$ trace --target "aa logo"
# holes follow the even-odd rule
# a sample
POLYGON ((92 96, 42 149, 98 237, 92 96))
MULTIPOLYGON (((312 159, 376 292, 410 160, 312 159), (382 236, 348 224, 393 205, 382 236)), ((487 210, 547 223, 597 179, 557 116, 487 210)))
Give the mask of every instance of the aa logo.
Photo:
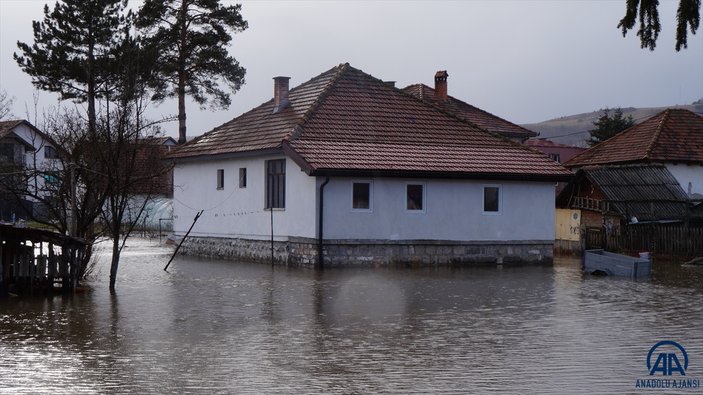
POLYGON ((660 374, 664 376, 671 376, 677 373, 683 377, 688 367, 688 356, 683 346, 676 342, 672 341, 660 341, 653 346, 649 351, 647 358, 647 366, 650 375, 660 374))

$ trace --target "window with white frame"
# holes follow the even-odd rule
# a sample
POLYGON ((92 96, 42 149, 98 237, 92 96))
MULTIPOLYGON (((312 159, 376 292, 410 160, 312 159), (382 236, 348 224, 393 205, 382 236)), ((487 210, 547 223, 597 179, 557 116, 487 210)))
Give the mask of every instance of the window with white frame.
POLYGON ((224 189, 224 169, 217 169, 217 174, 216 187, 219 191, 220 190, 224 189))
POLYGON ((421 183, 407 183, 406 186, 406 210, 412 212, 424 212, 425 208, 425 184, 421 183))
POLYGON ((502 208, 502 189, 500 185, 483 185, 483 212, 486 213, 497 214, 501 212, 502 208))
POLYGON ((368 181, 352 181, 352 202, 351 206, 353 211, 372 211, 373 191, 373 186, 372 182, 368 181))

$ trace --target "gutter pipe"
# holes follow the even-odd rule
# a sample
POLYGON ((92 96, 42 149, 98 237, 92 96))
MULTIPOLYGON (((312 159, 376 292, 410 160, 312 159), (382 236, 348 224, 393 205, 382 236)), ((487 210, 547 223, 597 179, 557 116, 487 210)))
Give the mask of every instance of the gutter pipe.
POLYGON ((324 189, 330 180, 327 176, 325 180, 320 186, 319 193, 319 203, 318 226, 319 230, 318 235, 318 258, 316 264, 316 269, 321 270, 323 269, 323 223, 324 201, 324 189))

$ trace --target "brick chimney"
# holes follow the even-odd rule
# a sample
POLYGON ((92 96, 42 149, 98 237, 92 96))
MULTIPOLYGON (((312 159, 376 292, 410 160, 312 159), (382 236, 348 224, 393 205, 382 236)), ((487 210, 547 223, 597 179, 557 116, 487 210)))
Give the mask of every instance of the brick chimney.
POLYGON ((288 98, 289 96, 289 81, 290 77, 280 76, 274 78, 274 104, 273 113, 276 113, 286 108, 290 103, 288 98))
POLYGON ((448 74, 446 70, 441 70, 436 72, 435 77, 435 98, 441 100, 446 100, 448 95, 447 90, 447 82, 448 74))

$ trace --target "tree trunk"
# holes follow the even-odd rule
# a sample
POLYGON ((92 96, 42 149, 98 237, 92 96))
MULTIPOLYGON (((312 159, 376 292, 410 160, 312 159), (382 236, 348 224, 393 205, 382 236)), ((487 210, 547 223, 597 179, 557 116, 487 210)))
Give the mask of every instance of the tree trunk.
POLYGON ((179 35, 180 45, 178 65, 178 85, 177 89, 178 99, 179 138, 178 143, 183 145, 186 141, 186 119, 185 100, 186 68, 185 56, 187 40, 187 28, 186 21, 188 8, 188 4, 187 0, 182 0, 179 21, 180 34, 179 35))
POLYGON ((120 243, 120 238, 118 233, 113 236, 113 243, 111 264, 110 271, 110 281, 109 288, 111 293, 115 292, 116 279, 118 270, 120 255, 120 251, 119 247, 120 243))

